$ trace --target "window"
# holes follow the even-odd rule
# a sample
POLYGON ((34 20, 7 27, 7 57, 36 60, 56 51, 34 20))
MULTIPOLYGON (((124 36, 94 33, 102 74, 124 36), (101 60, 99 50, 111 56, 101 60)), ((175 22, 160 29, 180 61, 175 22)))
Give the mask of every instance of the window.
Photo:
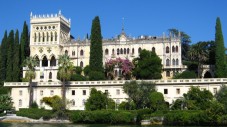
POLYGON ((72 90, 72 95, 75 95, 75 90, 72 90))
POLYGON ((217 88, 213 88, 213 93, 216 94, 217 94, 217 88))
POLYGON ((43 96, 43 90, 40 90, 40 96, 43 96))
POLYGON ((22 100, 20 98, 19 103, 19 107, 23 106, 22 105, 22 100))
POLYGON ((130 53, 130 49, 128 47, 127 49, 127 54, 129 54, 130 53))
POLYGON ((45 36, 43 31, 42 36, 42 42, 46 41, 45 40, 45 36))
POLYGON ((120 95, 120 90, 118 88, 116 91, 116 95, 120 95))
POLYGON ((119 52, 119 47, 117 50, 117 55, 119 55, 120 51, 119 52))
POLYGON ((121 76, 122 75, 122 71, 120 69, 119 71, 119 76, 121 76))
POLYGON ((114 54, 114 49, 112 49, 112 54, 114 54))
POLYGON ((65 55, 68 55, 68 51, 66 49, 65 51, 65 55))
POLYGON ((164 94, 168 94, 168 89, 164 89, 164 94))
POLYGON ((120 54, 123 54, 123 49, 121 47, 120 54))
POLYGON ((178 46, 176 46, 176 52, 178 52, 178 46))
POLYGON ((42 67, 47 67, 48 65, 48 61, 46 56, 44 56, 42 62, 42 67))
POLYGON ((176 59, 176 65, 179 65, 179 61, 180 60, 176 59))
POLYGON ((57 32, 55 32, 55 41, 57 41, 57 32))
POLYGON ((176 90, 176 94, 180 94, 180 89, 178 87, 176 90))
POLYGON ((80 52, 80 56, 83 56, 84 55, 84 51, 82 49, 80 52))
POLYGON ((22 96, 22 90, 19 90, 19 95, 22 96))
POLYGON ((36 34, 37 33, 34 33, 34 41, 35 43, 37 39, 36 34))
POLYGON ((72 51, 72 56, 75 56, 75 51, 72 51))
POLYGON ((166 71, 166 77, 170 77, 170 71, 166 71))
POLYGON ((108 49, 105 49, 105 55, 108 55, 109 54, 108 49))
POLYGON ((38 33, 38 42, 40 42, 40 33, 38 33))
POLYGON ((83 90, 83 95, 86 95, 86 90, 83 90))
POLYGON ((166 49, 166 53, 169 53, 169 47, 167 45, 166 49))
POLYGON ((126 48, 124 48, 124 54, 126 54, 126 48))
POLYGON ((116 69, 115 72, 115 77, 116 77, 118 73, 116 69))
POLYGON ((139 47, 138 52, 139 54, 141 51, 141 47, 139 47))
POLYGON ((56 66, 56 60, 54 56, 52 56, 50 62, 50 66, 56 66))
POLYGON ((51 90, 50 93, 50 95, 54 95, 54 90, 51 90))
POLYGON ((49 40, 49 33, 47 31, 47 38, 46 39, 48 43, 49 40))
POLYGON ((156 53, 155 52, 155 47, 152 47, 152 52, 156 53))
POLYGON ((134 54, 134 48, 132 48, 132 54, 134 54))
POLYGON ((53 33, 51 31, 51 43, 53 40, 53 33))
POLYGON ((175 52, 175 48, 176 47, 172 46, 172 52, 175 52))
POLYGON ((52 79, 52 72, 49 72, 49 79, 52 79))
POLYGON ((166 61, 166 66, 170 66, 170 60, 168 58, 166 61))
POLYGON ((175 59, 172 60, 172 65, 175 65, 175 59))
POLYGON ((80 65, 80 67, 83 68, 83 62, 81 60, 80 65))

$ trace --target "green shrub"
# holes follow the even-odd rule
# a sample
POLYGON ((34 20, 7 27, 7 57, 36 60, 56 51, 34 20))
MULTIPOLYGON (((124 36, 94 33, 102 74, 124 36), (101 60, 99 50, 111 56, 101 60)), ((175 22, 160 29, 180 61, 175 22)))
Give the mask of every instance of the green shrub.
POLYGON ((51 118, 52 111, 48 110, 40 109, 33 108, 29 108, 27 109, 21 109, 17 112, 16 113, 17 116, 21 116, 30 118, 35 119, 40 119, 40 118, 45 116, 46 119, 47 117, 51 118))
POLYGON ((96 71, 91 71, 89 74, 89 80, 94 81, 105 80, 105 76, 104 73, 96 71))
POLYGON ((88 79, 86 77, 78 74, 73 74, 71 77, 71 81, 86 81, 88 79))
POLYGON ((197 78, 197 76, 195 72, 191 71, 184 71, 184 72, 176 74, 173 78, 176 79, 186 79, 197 78))
POLYGON ((70 113, 70 117, 69 117, 72 122, 77 123, 93 123, 110 124, 129 124, 133 122, 135 115, 132 113, 128 111, 123 111, 105 110, 97 110, 95 111, 72 111, 74 112, 70 113))
POLYGON ((31 108, 38 108, 38 104, 35 102, 34 101, 31 105, 31 108))

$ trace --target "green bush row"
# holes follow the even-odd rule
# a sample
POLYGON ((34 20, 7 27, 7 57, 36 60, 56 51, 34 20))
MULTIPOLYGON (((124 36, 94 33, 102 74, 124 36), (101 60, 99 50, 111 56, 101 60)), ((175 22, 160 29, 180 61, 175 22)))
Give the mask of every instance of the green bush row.
POLYGON ((40 119, 42 116, 44 120, 47 120, 51 118, 52 116, 52 111, 48 110, 33 108, 29 108, 27 109, 21 109, 17 112, 16 113, 17 116, 21 116, 30 118, 35 119, 40 119))
POLYGON ((122 111, 104 110, 97 110, 95 111, 75 111, 71 112, 70 119, 73 123, 97 123, 114 124, 129 124, 134 122, 134 117, 136 116, 132 113, 127 111, 122 111))

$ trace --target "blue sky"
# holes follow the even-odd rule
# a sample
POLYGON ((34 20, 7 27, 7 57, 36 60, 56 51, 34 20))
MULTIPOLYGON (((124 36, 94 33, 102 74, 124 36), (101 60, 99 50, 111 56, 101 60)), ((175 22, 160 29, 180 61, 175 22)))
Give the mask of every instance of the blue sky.
POLYGON ((137 37, 140 35, 145 35, 160 36, 170 28, 176 28, 190 35, 193 43, 200 41, 214 40, 215 30, 215 24, 217 16, 221 18, 223 34, 225 39, 227 39, 227 0, 80 0, 82 1, 76 0, 8 0, 0 3, 0 39, 2 39, 5 30, 18 29, 21 33, 23 24, 24 20, 29 24, 30 17, 30 13, 37 14, 46 14, 57 13, 60 9, 64 16, 71 19, 71 33, 74 37, 83 39, 87 33, 90 34, 92 19, 97 15, 100 17, 102 30, 102 34, 104 38, 113 38, 121 32, 122 23, 122 19, 124 16, 125 33, 133 37, 137 37))

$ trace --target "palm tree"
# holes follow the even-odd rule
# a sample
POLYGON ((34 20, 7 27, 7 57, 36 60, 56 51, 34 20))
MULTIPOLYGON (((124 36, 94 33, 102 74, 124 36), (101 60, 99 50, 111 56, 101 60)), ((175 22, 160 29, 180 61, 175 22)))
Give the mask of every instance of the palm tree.
POLYGON ((72 72, 73 72, 73 64, 70 60, 68 55, 64 54, 65 55, 60 55, 59 57, 59 61, 58 65, 59 63, 58 73, 59 77, 62 82, 62 99, 64 104, 64 108, 65 108, 66 100, 65 85, 65 82, 70 80, 72 72))
POLYGON ((198 78, 201 77, 200 72, 202 72, 201 68, 202 64, 206 62, 208 60, 209 56, 208 47, 207 49, 208 43, 204 42, 199 42, 196 44, 191 45, 191 46, 188 52, 189 58, 190 60, 195 61, 198 63, 198 78))
POLYGON ((27 70, 25 74, 25 78, 29 81, 29 107, 32 105, 33 101, 33 94, 32 83, 32 79, 34 79, 36 75, 34 74, 36 74, 35 71, 35 67, 38 66, 38 61, 33 57, 27 57, 24 61, 24 66, 28 67, 27 68, 27 70))

